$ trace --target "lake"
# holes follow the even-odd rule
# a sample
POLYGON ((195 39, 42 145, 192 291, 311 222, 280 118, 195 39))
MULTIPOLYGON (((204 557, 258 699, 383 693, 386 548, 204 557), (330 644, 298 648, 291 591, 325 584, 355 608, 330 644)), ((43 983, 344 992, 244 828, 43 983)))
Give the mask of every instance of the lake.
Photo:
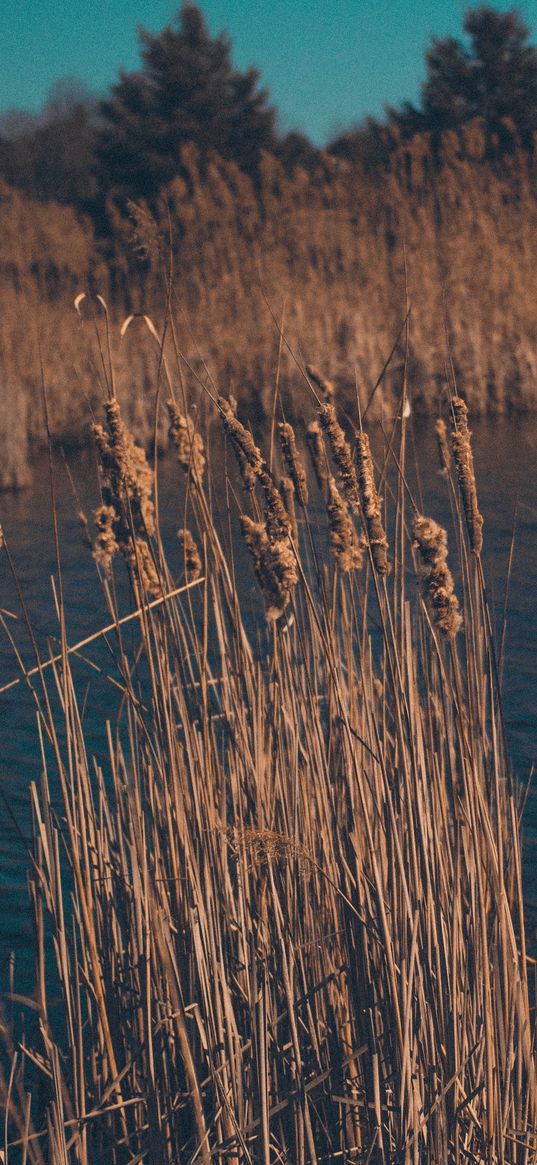
MULTIPOLYGON (((480 504, 485 520, 484 567, 497 624, 501 626, 514 517, 516 509, 515 549, 509 595, 504 690, 506 729, 514 767, 521 781, 526 781, 537 751, 537 417, 473 422, 474 447, 480 504)), ((25 838, 29 830, 28 784, 40 774, 34 707, 29 692, 21 685, 0 694, 0 741, 1 789, 4 803, 0 812, 0 884, 2 895, 0 922, 0 987, 6 987, 11 951, 15 956, 15 975, 18 985, 28 984, 31 966, 31 929, 27 902, 25 838)), ((56 571, 47 458, 41 458, 36 465, 33 489, 23 493, 0 495, 0 517, 40 647, 58 630, 50 578, 56 571)), ((83 541, 77 516, 78 502, 61 460, 55 470, 64 592, 70 644, 79 641, 109 622, 90 553, 83 541)), ((447 524, 449 511, 445 481, 439 476, 433 426, 419 422, 414 433, 426 513, 447 524)), ((104 756, 102 724, 111 711, 109 688, 96 680, 94 674, 81 663, 75 670, 89 710, 86 723, 90 748, 104 756)), ((524 872, 530 935, 537 929, 537 791, 529 796, 525 822, 524 872)), ((23 625, 16 589, 4 553, 0 554, 0 609, 28 667, 32 661, 30 642, 23 625)), ((160 502, 165 539, 183 524, 179 467, 168 456, 161 468, 160 502)), ((95 459, 87 452, 70 461, 74 486, 87 513, 98 501, 95 459)), ((0 638, 0 687, 17 676, 17 663, 5 631, 0 638)), ((252 573, 245 569, 245 590, 253 585, 252 573)))

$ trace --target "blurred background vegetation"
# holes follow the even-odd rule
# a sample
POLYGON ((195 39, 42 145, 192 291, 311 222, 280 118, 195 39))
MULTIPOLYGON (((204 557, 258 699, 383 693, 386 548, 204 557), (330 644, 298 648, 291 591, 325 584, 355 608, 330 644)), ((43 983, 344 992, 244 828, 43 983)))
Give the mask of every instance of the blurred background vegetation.
POLYGON ((0 115, 0 285, 3 299, 0 321, 0 486, 25 484, 33 451, 44 443, 41 377, 46 379, 53 439, 72 445, 85 443, 90 412, 102 400, 96 294, 104 296, 118 341, 114 348, 118 389, 130 422, 142 438, 152 430, 157 349, 143 325, 131 328, 119 344, 119 326, 128 314, 146 313, 161 331, 168 310, 189 393, 197 400, 206 375, 260 416, 270 410, 277 365, 291 413, 301 411, 301 360, 313 360, 333 379, 348 408, 355 397, 355 380, 365 400, 396 343, 377 407, 391 408, 405 356, 401 325, 411 305, 410 381, 416 409, 435 411, 450 360, 475 413, 537 407, 535 273, 537 266, 536 215, 537 50, 516 10, 501 13, 484 5, 466 12, 462 39, 432 40, 419 104, 387 109, 383 122, 367 119, 318 150, 303 134, 280 132, 278 115, 256 69, 237 70, 227 35, 211 36, 199 7, 185 3, 172 23, 156 36, 141 30, 141 68, 121 75, 107 95, 92 94, 74 78, 58 80, 39 115, 13 110, 0 115), (80 320, 72 308, 75 295, 88 292, 80 320), (283 348, 275 321, 284 327, 283 348))

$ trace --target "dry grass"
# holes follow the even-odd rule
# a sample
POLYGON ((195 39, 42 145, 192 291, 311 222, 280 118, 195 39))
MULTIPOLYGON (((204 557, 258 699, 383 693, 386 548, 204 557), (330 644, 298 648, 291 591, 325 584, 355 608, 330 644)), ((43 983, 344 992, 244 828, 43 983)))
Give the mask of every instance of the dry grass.
MULTIPOLYGON (((232 392, 253 411, 270 414, 275 368, 280 364, 280 385, 297 417, 306 405, 305 384, 277 331, 281 322, 293 352, 306 352, 345 408, 354 405, 356 378, 364 404, 400 330, 407 298, 411 305, 413 325, 409 358, 414 406, 434 413, 445 376, 447 338, 456 373, 474 413, 537 407, 537 320, 533 278, 537 265, 537 207, 533 158, 521 150, 506 156, 500 171, 485 160, 483 134, 477 124, 443 139, 440 168, 435 164, 427 139, 417 138, 393 154, 384 171, 372 174, 326 157, 311 176, 299 170, 290 178, 274 158, 265 157, 257 189, 235 166, 214 157, 203 168, 194 149, 183 152, 182 175, 165 191, 158 208, 138 207, 134 236, 132 217, 109 205, 106 246, 69 208, 36 206, 18 192, 0 190, 3 228, 0 244, 1 320, 0 484, 24 483, 32 448, 45 442, 45 429, 36 386, 40 381, 39 344, 48 390, 53 437, 69 444, 89 439, 89 404, 96 408, 102 391, 103 363, 92 312, 100 323, 101 308, 86 301, 80 320, 71 309, 76 292, 91 289, 103 295, 111 309, 118 394, 130 425, 143 442, 151 436, 151 389, 159 356, 138 320, 119 341, 119 328, 125 316, 142 310, 159 322, 166 316, 163 266, 171 277, 172 315, 190 392, 206 365, 223 391, 232 392)), ((392 413, 405 353, 399 342, 374 405, 392 413)))
MULTIPOLYGON (((524 942, 518 802, 505 752, 494 649, 479 552, 469 548, 456 476, 447 476, 459 561, 455 584, 464 624, 447 637, 435 622, 440 585, 454 588, 442 529, 430 554, 421 516, 403 482, 407 421, 395 420, 386 451, 396 489, 369 464, 359 503, 344 510, 364 554, 351 572, 325 554, 324 498, 310 480, 310 502, 297 498, 295 534, 271 522, 271 471, 252 441, 256 473, 244 490, 238 476, 222 528, 213 519, 212 485, 183 457, 185 497, 179 524, 186 559, 185 529, 198 547, 201 574, 179 593, 157 530, 145 529, 138 476, 110 449, 119 433, 117 409, 108 406, 108 435, 99 434, 106 498, 126 548, 103 578, 113 631, 107 630, 122 696, 117 718, 108 728, 108 757, 99 765, 87 753, 81 704, 70 668, 72 651, 61 619, 62 651, 51 661, 38 660, 30 677, 42 747, 40 780, 32 788, 34 843, 31 883, 36 935, 36 1036, 11 1045, 11 1074, 3 1088, 8 1110, 5 1159, 52 1165, 222 1162, 301 1165, 325 1162, 527 1163, 536 1159, 537 1112, 533 1025, 524 942), (292 559, 294 578, 279 611, 248 618, 237 510, 247 533, 254 524, 266 548, 292 559), (137 636, 128 640, 112 585, 115 569, 129 571, 137 636), (375 569, 376 536, 366 509, 373 484, 376 520, 388 531, 391 574, 375 569), (61 1016, 50 998, 51 983, 61 996, 61 1016), (62 805, 53 806, 50 789, 59 784, 62 805)), ((231 455, 232 417, 222 400, 215 423, 226 422, 231 455)), ((145 460, 143 501, 153 523, 145 460)), ((326 461, 332 489, 341 465, 326 461)), ((189 449, 201 449, 186 421, 189 449)), ((122 450, 133 448, 122 428, 122 450)))

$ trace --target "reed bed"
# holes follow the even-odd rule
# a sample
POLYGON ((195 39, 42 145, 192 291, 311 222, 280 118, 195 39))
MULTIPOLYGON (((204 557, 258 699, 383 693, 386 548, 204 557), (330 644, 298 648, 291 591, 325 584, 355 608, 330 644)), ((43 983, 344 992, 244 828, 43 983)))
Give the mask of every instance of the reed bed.
MULTIPOLYGON (((178 451, 178 550, 166 556, 158 525, 154 472, 130 436, 112 394, 96 433, 108 540, 103 553, 103 514, 98 511, 93 550, 110 613, 108 670, 119 705, 108 726, 108 756, 99 763, 87 754, 82 700, 71 667, 74 652, 60 604, 61 650, 24 673, 35 702, 41 747, 40 774, 32 789, 34 836, 30 883, 35 925, 35 996, 27 1002, 38 1026, 32 1037, 6 1033, 5 1160, 42 1165, 245 1163, 303 1165, 325 1162, 530 1164, 537 1155, 537 1087, 521 886, 520 799, 506 758, 493 634, 474 522, 466 527, 468 503, 446 455, 443 469, 454 515, 450 537, 415 505, 405 471, 406 419, 396 419, 377 466, 365 431, 351 432, 312 393, 310 411, 319 486, 307 466, 305 444, 284 419, 279 430, 287 487, 278 492, 279 454, 268 460, 225 397, 212 401, 216 420, 243 476, 229 468, 223 521, 219 521, 209 453, 187 404, 169 404, 172 441, 178 451), (126 570, 133 604, 127 628, 114 581, 126 570), (294 516, 284 509, 294 481, 294 516)), ((460 398, 445 416, 444 445, 460 449, 460 398)), ((466 426, 465 468, 472 471, 466 426)))
MULTIPOLYGON (((537 317, 533 289, 537 263, 536 238, 535 155, 516 147, 496 165, 487 158, 483 128, 478 122, 444 136, 436 155, 427 136, 403 142, 375 167, 352 166, 322 153, 310 174, 298 168, 291 174, 271 155, 263 158, 256 181, 216 155, 201 158, 194 148, 185 148, 178 164, 179 175, 152 206, 117 205, 111 196, 99 230, 69 207, 39 204, 0 183, 3 231, 0 240, 0 487, 27 484, 32 451, 46 445, 46 430, 36 388, 46 373, 52 436, 66 445, 89 441, 88 405, 98 409, 102 364, 90 301, 76 317, 72 301, 82 289, 103 295, 115 326, 133 312, 161 319, 169 308, 192 373, 184 371, 192 394, 205 362, 220 387, 261 416, 271 413, 273 372, 280 352, 280 384, 288 399, 289 421, 301 415, 308 402, 303 380, 278 333, 281 324, 294 353, 305 353, 344 408, 354 401, 355 370, 363 396, 363 407, 401 329, 406 298, 412 307, 412 346, 408 355, 415 407, 434 415, 445 376, 446 333, 456 373, 474 415, 537 408, 537 317)), ((144 340, 143 326, 132 326, 125 335, 117 359, 117 393, 129 425, 142 443, 151 439, 151 400, 158 355, 144 340)), ((374 401, 376 410, 392 414, 406 352, 400 341, 374 401)))

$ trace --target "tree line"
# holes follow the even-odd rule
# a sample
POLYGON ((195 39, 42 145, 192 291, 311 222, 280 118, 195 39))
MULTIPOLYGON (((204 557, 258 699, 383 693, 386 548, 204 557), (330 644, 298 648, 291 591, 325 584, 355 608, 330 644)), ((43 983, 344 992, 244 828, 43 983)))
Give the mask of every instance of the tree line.
MULTIPOLYGON (((240 70, 234 66, 231 41, 225 32, 212 37, 199 6, 185 2, 173 21, 157 35, 140 30, 141 65, 137 71, 122 72, 108 94, 100 99, 72 78, 56 84, 38 117, 16 111, 0 116, 0 174, 8 184, 41 201, 58 201, 91 216, 98 230, 106 231, 106 207, 108 200, 154 200, 165 186, 181 175, 181 151, 188 142, 195 145, 202 159, 217 151, 224 160, 234 162, 255 181, 263 151, 275 155, 289 172, 298 166, 312 170, 319 162, 319 151, 303 133, 281 133, 277 112, 255 68, 240 70)), ((515 9, 503 13, 483 4, 466 12, 463 28, 465 39, 433 39, 426 56, 426 73, 419 102, 387 109, 383 121, 370 118, 330 140, 325 151, 348 162, 381 167, 401 142, 421 133, 428 135, 431 155, 439 165, 446 130, 457 130, 478 118, 486 136, 488 157, 499 157, 516 146, 533 151, 537 122, 537 47, 530 43, 530 32, 515 9)))

